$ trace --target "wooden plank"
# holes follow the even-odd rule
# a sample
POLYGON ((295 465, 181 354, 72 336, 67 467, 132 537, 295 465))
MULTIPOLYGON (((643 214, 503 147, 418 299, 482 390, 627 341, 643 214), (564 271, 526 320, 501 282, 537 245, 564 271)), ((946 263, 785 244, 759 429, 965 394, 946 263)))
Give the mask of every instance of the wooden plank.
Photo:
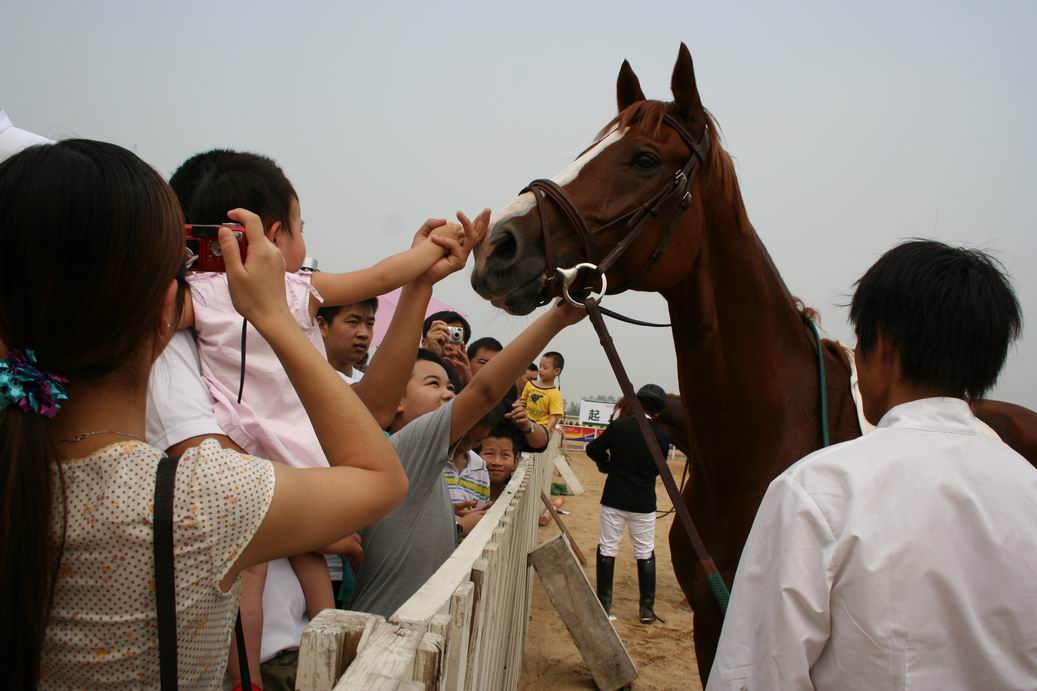
POLYGON ((424 633, 399 625, 384 623, 378 623, 364 636, 356 658, 336 685, 334 691, 367 688, 368 678, 376 676, 408 681, 412 679, 416 652, 424 633))
POLYGON ((467 664, 473 618, 474 586, 470 581, 459 585, 451 599, 450 620, 445 636, 446 644, 444 663, 443 682, 440 687, 446 691, 464 691, 467 664))
POLYGON ((573 537, 564 523, 545 492, 541 491, 541 498, 542 502, 547 509, 557 525, 568 540, 582 566, 588 566, 587 560, 573 537))
MULTIPOLYGON (((351 682, 350 691, 424 691, 427 687, 420 682, 412 681, 404 681, 388 676, 382 675, 375 673, 369 673, 359 680, 355 682, 351 682)), ((336 691, 340 688, 336 687, 336 691)))
POLYGON ((473 563, 471 574, 471 581, 473 585, 473 616, 468 655, 466 660, 465 691, 475 691, 474 680, 484 627, 483 617, 486 611, 485 594, 489 565, 485 559, 480 558, 473 563))
POLYGON ((505 629, 504 647, 501 656, 503 663, 500 679, 502 689, 514 688, 512 680, 516 669, 521 666, 521 658, 515 656, 517 638, 521 629, 521 618, 527 615, 526 604, 524 600, 525 588, 524 580, 526 555, 528 551, 525 546, 525 532, 528 526, 521 521, 523 506, 515 507, 515 519, 509 542, 506 570, 507 589, 509 593, 505 629))
POLYGON ((499 544, 495 541, 489 543, 483 553, 487 564, 486 579, 484 585, 480 638, 476 658, 477 665, 474 671, 472 688, 476 690, 488 689, 492 688, 488 682, 495 661, 499 598, 501 587, 499 579, 499 544))
POLYGON ((433 689, 438 688, 441 675, 444 645, 444 639, 440 634, 432 632, 426 632, 422 636, 415 652, 414 667, 411 680, 422 683, 424 688, 433 689))
POLYGON ((553 459, 553 463, 555 468, 559 473, 570 491, 575 495, 580 495, 585 491, 571 468, 566 457, 562 454, 556 454, 553 459))
POLYGON ((634 681, 639 676, 629 654, 608 618, 586 576, 562 535, 558 535, 542 544, 530 553, 529 557, 555 608, 558 612, 591 672, 597 686, 604 691, 618 689, 634 681))
POLYGON ((362 636, 368 628, 385 621, 381 616, 364 613, 331 609, 326 609, 310 622, 304 631, 300 647, 297 672, 297 686, 308 691, 331 691, 346 668, 354 660, 362 636))

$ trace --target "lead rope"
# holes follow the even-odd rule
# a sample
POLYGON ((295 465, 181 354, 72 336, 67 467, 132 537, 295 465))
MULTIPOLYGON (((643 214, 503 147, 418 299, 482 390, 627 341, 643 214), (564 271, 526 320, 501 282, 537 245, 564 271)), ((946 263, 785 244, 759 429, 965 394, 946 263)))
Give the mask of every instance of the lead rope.
POLYGON ((705 547, 666 463, 657 439, 650 429, 643 409, 638 399, 603 319, 598 299, 589 295, 582 303, 599 337, 600 342, 615 373, 626 403, 634 417, 649 449, 679 519, 688 536, 700 564, 705 572, 710 589, 722 612, 726 613, 730 597, 730 591, 705 547))

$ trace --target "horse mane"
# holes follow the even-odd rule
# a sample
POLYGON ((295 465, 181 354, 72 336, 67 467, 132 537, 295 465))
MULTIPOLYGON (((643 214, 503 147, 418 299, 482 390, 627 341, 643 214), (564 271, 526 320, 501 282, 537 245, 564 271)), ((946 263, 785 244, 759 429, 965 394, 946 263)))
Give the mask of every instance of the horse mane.
POLYGON ((818 310, 805 304, 798 296, 792 296, 793 302, 797 311, 804 317, 820 325, 820 314, 818 310))
MULTIPOLYGON (((725 200, 737 203, 738 212, 744 222, 748 223, 748 219, 742 199, 733 160, 722 144, 722 131, 715 117, 707 110, 703 108, 706 120, 706 129, 710 137, 710 150, 708 166, 706 170, 708 182, 713 184, 722 194, 725 200)), ((653 138, 658 137, 664 125, 664 115, 673 110, 674 103, 654 100, 642 100, 629 105, 599 131, 595 138, 596 143, 615 130, 627 130, 653 138)))

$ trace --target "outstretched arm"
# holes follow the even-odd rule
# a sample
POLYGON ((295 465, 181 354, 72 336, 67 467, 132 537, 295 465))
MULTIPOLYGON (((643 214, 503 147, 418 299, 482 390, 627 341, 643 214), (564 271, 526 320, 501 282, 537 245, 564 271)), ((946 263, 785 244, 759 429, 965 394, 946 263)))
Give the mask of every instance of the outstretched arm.
POLYGON ((435 283, 464 267, 472 249, 486 232, 489 218, 489 210, 484 210, 473 223, 462 213, 457 213, 465 234, 465 244, 448 237, 442 240, 443 248, 449 252, 420 277, 404 288, 384 340, 373 359, 364 378, 352 387, 383 429, 391 424, 411 374, 416 356, 417 344, 426 310, 435 283))
POLYGON ((364 403, 381 428, 385 429, 391 424, 413 368, 417 347, 417 338, 420 334, 425 312, 432 294, 432 284, 421 282, 413 282, 404 287, 386 335, 367 369, 364 378, 353 386, 353 390, 364 403))
POLYGON ((521 333, 518 337, 481 369, 454 401, 451 425, 451 443, 456 442, 494 406, 499 402, 518 377, 524 373, 530 361, 564 328, 579 321, 585 316, 585 312, 564 303, 560 303, 541 316, 521 333))
MULTIPOLYGON (((452 238, 467 246, 460 224, 447 224, 444 219, 430 219, 418 230, 418 235, 428 235, 428 239, 417 243, 409 249, 385 259, 368 268, 341 274, 318 272, 312 274, 311 281, 324 300, 323 305, 331 306, 351 304, 386 293, 411 282, 428 270, 445 254, 444 247, 438 244, 446 238, 452 238)), ((322 305, 311 298, 311 317, 316 315, 317 308, 322 305)))

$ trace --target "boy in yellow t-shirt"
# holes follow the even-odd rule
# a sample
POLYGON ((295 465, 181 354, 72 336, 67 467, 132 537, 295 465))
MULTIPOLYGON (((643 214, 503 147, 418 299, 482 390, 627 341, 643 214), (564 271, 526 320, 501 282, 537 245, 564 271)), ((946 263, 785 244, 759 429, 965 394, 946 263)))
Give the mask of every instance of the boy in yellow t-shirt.
POLYGON ((564 357, 559 353, 551 350, 542 356, 539 366, 537 380, 527 382, 521 394, 521 399, 525 405, 528 419, 546 428, 550 435, 564 415, 564 400, 556 382, 564 366, 564 357))

